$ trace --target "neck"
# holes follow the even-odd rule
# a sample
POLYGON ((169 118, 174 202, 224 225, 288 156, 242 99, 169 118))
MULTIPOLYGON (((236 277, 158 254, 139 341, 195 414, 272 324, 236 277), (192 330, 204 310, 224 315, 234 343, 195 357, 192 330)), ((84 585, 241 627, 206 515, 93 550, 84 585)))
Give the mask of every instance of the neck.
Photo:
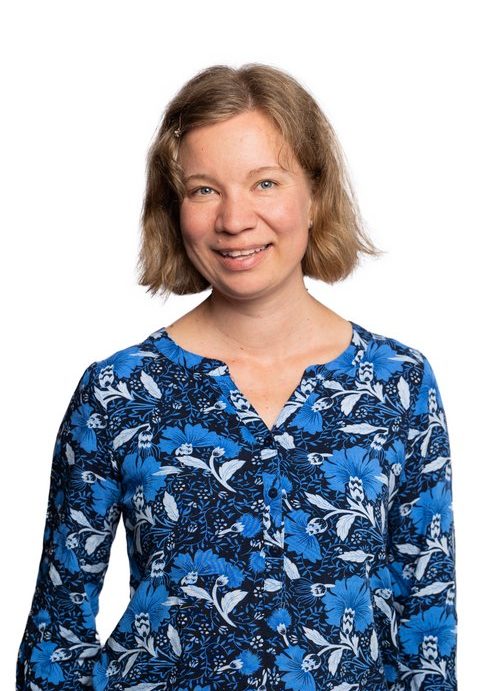
POLYGON ((257 302, 240 300, 235 301, 214 290, 211 294, 199 307, 200 316, 207 329, 213 330, 222 342, 226 343, 230 352, 243 355, 252 360, 256 359, 262 364, 289 357, 295 353, 301 353, 313 343, 313 333, 317 330, 318 318, 323 322, 330 316, 338 316, 310 295, 302 282, 301 289, 293 291, 288 295, 270 296, 257 302))

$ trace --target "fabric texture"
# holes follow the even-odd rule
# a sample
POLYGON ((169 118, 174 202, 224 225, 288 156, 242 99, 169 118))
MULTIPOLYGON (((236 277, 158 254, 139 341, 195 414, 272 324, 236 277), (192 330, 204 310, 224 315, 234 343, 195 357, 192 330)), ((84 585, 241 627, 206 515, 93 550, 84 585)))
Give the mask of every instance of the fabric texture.
POLYGON ((82 374, 63 417, 55 443, 43 545, 36 586, 17 661, 17 691, 57 690, 208 691, 220 690, 445 691, 456 689, 456 627, 454 541, 450 447, 443 404, 431 364, 421 351, 352 322, 352 343, 334 361, 308 366, 270 430, 234 382, 224 361, 199 356, 179 346, 163 327, 140 342, 90 364, 82 374), (98 602, 120 516, 126 532, 130 572, 130 598, 110 638, 102 645, 96 630, 98 602))

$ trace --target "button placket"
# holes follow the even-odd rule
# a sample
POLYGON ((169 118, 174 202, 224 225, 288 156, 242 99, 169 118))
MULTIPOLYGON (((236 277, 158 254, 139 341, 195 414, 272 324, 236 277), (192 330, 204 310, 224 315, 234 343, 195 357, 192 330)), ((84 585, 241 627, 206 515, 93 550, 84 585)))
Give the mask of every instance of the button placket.
POLYGON ((265 560, 264 583, 264 608, 269 615, 272 610, 278 606, 282 598, 283 578, 283 542, 284 538, 281 487, 280 458, 277 449, 273 446, 262 450, 261 456, 264 461, 263 469, 267 474, 267 478, 263 485, 263 497, 265 509, 263 517, 263 533, 265 560), (270 483, 270 474, 272 478, 270 483))

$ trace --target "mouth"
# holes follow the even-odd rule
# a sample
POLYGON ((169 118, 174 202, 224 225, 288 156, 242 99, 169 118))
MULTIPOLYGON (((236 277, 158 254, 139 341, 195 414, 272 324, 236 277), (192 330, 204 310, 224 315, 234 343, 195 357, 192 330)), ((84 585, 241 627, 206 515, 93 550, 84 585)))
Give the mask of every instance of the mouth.
POLYGON ((230 250, 226 251, 214 250, 218 255, 225 257, 229 257, 234 259, 238 259, 242 257, 249 257, 259 253, 265 250, 272 245, 269 243, 264 245, 253 248, 248 249, 236 250, 230 250))
POLYGON ((268 244, 257 247, 251 249, 231 251, 224 251, 214 250, 222 267, 229 271, 235 271, 239 272, 253 269, 264 263, 272 248, 273 244, 268 242, 268 244))

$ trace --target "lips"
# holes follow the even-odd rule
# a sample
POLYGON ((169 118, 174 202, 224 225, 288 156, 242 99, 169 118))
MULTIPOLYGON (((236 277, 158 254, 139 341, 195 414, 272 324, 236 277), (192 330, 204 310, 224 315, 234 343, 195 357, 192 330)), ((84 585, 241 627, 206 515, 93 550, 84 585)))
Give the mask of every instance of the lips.
POLYGON ((266 258, 272 250, 272 242, 255 251, 244 254, 238 254, 234 256, 228 255, 222 255, 220 251, 215 251, 218 258, 218 261, 222 267, 229 271, 236 271, 238 272, 253 269, 266 261, 266 258))
POLYGON ((223 249, 219 249, 213 250, 222 256, 251 256, 254 254, 267 248, 271 243, 266 244, 258 245, 251 247, 245 248, 223 249))

